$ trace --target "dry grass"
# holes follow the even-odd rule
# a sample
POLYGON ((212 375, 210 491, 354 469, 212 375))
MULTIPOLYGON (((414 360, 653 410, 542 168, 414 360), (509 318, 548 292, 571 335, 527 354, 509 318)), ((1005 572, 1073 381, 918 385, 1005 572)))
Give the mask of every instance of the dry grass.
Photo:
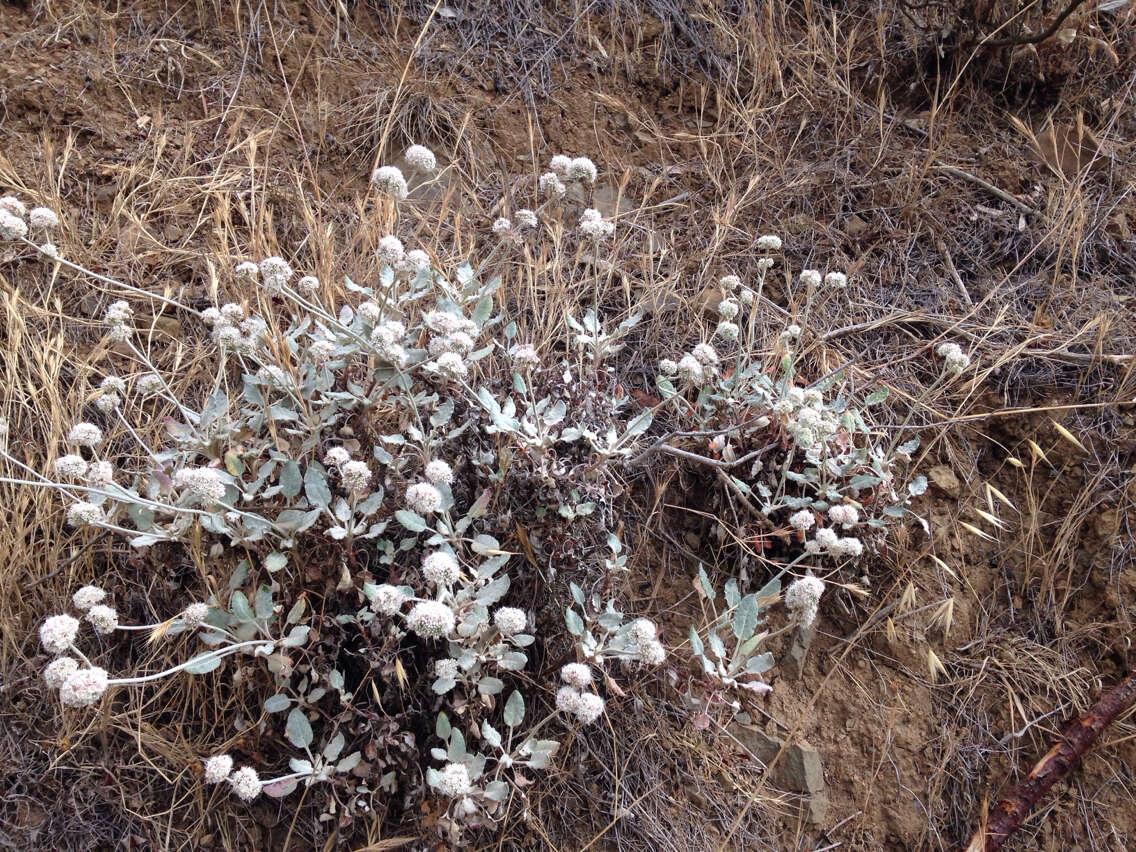
MULTIPOLYGON (((949 848, 961 840, 1002 785, 1041 755, 1055 731, 1130 663, 1136 571, 1127 547, 1132 520, 1133 257, 1134 44, 1105 12, 1078 24, 1086 38, 1014 52, 976 47, 973 21, 935 43, 946 6, 705 3, 693 14, 662 0, 611 3, 467 4, 455 20, 438 4, 198 3, 176 8, 142 2, 117 12, 84 1, 1 8, 0 187, 61 210, 63 252, 89 267, 204 307, 235 259, 282 252, 328 281, 371 278, 374 244, 394 219, 365 182, 371 166, 419 140, 448 161, 445 180, 417 204, 417 232, 400 235, 444 261, 476 253, 500 204, 530 185, 552 152, 588 153, 608 169, 597 202, 619 216, 619 239, 604 274, 603 306, 615 318, 645 306, 652 318, 622 364, 626 386, 643 389, 659 355, 712 329, 704 296, 720 274, 752 270, 756 233, 779 232, 793 265, 849 269, 849 296, 814 308, 807 362, 818 375, 850 361, 857 385, 888 384, 898 423, 910 406, 923 439, 921 465, 947 464, 962 482, 958 497, 936 492, 924 508, 934 534, 900 529, 887 555, 830 597, 803 681, 780 681, 765 712, 781 733, 807 736, 824 754, 831 805, 824 827, 802 824, 793 798, 771 788, 757 764, 723 737, 693 730, 674 683, 646 678, 633 685, 615 728, 563 745, 561 765, 483 848, 624 849, 949 848), (1102 143, 1096 158, 1071 175, 1046 166, 1039 141, 1048 122, 1069 127, 1084 121, 1102 143), (930 393, 933 346, 947 338, 965 344, 980 366, 971 379, 930 393), (1015 505, 989 498, 989 482, 1015 505), (928 649, 944 666, 929 674, 928 649)), ((221 745, 250 758, 278 754, 274 735, 234 738, 234 720, 258 705, 254 685, 188 678, 103 702, 101 714, 65 714, 43 693, 33 629, 78 584, 96 579, 114 589, 124 620, 151 621, 225 583, 228 564, 207 547, 134 554, 121 541, 66 532, 53 494, 1 485, 6 522, 0 530, 1 845, 23 848, 381 848, 389 837, 429 835, 430 814, 391 809, 338 834, 317 824, 318 793, 249 810, 203 792, 192 761, 221 745)), ((112 294, 0 248, 2 411, 12 425, 8 450, 45 470, 98 375, 128 368, 95 327, 112 294)), ((759 574, 761 561, 711 537, 715 521, 683 495, 699 477, 671 468, 626 484, 637 508, 624 519, 637 573, 624 592, 630 608, 677 624, 694 610, 687 583, 695 561, 759 574)), ((1020 848, 1131 848, 1133 721, 1128 718, 1024 831, 1020 848)), ((558 232, 502 273, 524 334, 555 352, 567 336, 560 317, 592 299, 591 270, 558 232)), ((194 320, 163 309, 147 320, 146 349, 188 396, 199 395, 208 357, 194 320)), ((793 281, 775 281, 759 311, 771 337, 802 307, 793 281)), ((116 643, 115 666, 159 666, 171 648, 116 643)), ((1020 19, 993 3, 983 32, 1020 19)))

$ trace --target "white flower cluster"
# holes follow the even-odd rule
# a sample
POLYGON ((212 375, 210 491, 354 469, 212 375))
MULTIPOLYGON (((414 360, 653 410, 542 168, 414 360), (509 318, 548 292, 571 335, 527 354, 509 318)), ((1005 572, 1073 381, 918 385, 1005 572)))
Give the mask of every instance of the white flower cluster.
POLYGON ((412 510, 422 515, 428 515, 438 511, 443 503, 443 496, 434 484, 426 482, 409 485, 405 495, 406 503, 412 510))
POLYGON ((782 398, 772 405, 772 410, 781 420, 785 432, 789 434, 797 446, 807 451, 817 449, 840 430, 840 420, 825 407, 823 393, 815 388, 804 389, 797 387, 789 387, 782 398))
POLYGON ((237 352, 243 355, 253 354, 268 330, 265 323, 259 316, 246 316, 244 308, 237 303, 228 303, 219 308, 211 307, 202 312, 202 320, 211 327, 213 341, 223 349, 237 352))
POLYGON ((366 493, 373 475, 371 470, 365 462, 351 459, 349 452, 344 447, 333 447, 326 452, 324 460, 325 464, 334 467, 338 472, 345 488, 351 494, 361 495, 366 493))
POLYGON ((391 196, 395 201, 400 201, 406 198, 409 192, 407 181, 401 170, 393 166, 381 166, 372 173, 372 182, 377 188, 391 196))
POLYGON ((26 209, 22 202, 10 195, 0 198, 0 239, 9 240, 18 240, 27 236, 29 226, 25 220, 26 209))
POLYGON ((263 286, 269 293, 280 293, 294 275, 294 271, 288 262, 278 255, 261 260, 258 266, 263 286))
POLYGON ((803 628, 808 629, 814 622, 817 614, 819 601, 824 590, 824 584, 822 580, 810 574, 791 583, 785 592, 784 600, 792 618, 798 621, 803 628))
POLYGON ((82 446, 95 447, 102 443, 103 439, 103 433, 96 425, 85 422, 81 422, 74 425, 69 432, 67 438, 68 441, 82 446))
POLYGON ((442 602, 429 600, 417 602, 406 617, 405 622, 408 629, 424 638, 433 639, 445 638, 453 632, 456 619, 454 612, 449 606, 442 602))
POLYGON ((77 501, 68 507, 66 514, 67 523, 73 527, 79 527, 102 524, 106 519, 105 512, 100 506, 84 501, 77 501))
POLYGON ((128 339, 132 331, 132 323, 134 314, 133 310, 127 302, 118 299, 109 306, 105 315, 105 321, 109 327, 108 337, 111 342, 122 342, 128 339))
POLYGON ((371 340, 379 357, 400 369, 405 366, 408 360, 408 355, 402 343, 406 333, 405 325, 397 320, 391 320, 381 323, 381 314, 378 306, 373 303, 366 303, 360 307, 359 313, 368 322, 372 324, 371 340))
POLYGON ((863 543, 856 537, 841 537, 831 528, 825 527, 817 530, 814 539, 805 543, 806 552, 816 555, 822 552, 837 558, 856 558, 862 555, 864 550, 863 543))
POLYGON ((462 796, 468 793, 472 786, 471 780, 467 767, 460 763, 449 763, 438 773, 437 788, 442 795, 451 798, 462 796))
POLYGON ((642 662, 649 665, 660 665, 665 659, 666 653, 664 648, 657 638, 657 632, 655 624, 646 618, 638 618, 630 625, 629 636, 631 643, 631 648, 642 662))
POLYGON ((601 697, 587 689, 593 681, 591 668, 583 664, 566 664, 561 670, 561 678, 566 684, 557 691, 556 706, 559 711, 576 717, 584 725, 594 723, 603 713, 606 704, 601 697))
POLYGON ((516 369, 523 371, 528 370, 539 365, 540 359, 535 347, 529 344, 517 344, 510 351, 510 356, 516 369))
POLYGON ((234 761, 228 754, 219 754, 211 757, 204 761, 203 781, 207 784, 217 784, 227 780, 233 793, 243 801, 250 802, 256 799, 262 791, 264 785, 255 769, 246 766, 233 771, 234 761))
POLYGON ((439 550, 430 553, 423 559, 422 570, 423 575, 427 582, 439 587, 452 585, 458 578, 460 574, 460 567, 455 557, 448 551, 439 550))
POLYGON ((226 489, 224 480, 217 469, 209 467, 186 467, 178 469, 173 478, 175 484, 184 489, 204 506, 211 506, 219 502, 224 498, 226 489))
POLYGON ((205 603, 197 602, 187 606, 183 611, 181 615, 181 619, 183 624, 186 629, 191 630, 198 628, 204 623, 210 612, 210 606, 205 603))
POLYGON ((970 364, 970 357, 964 353, 958 343, 948 342, 939 345, 936 350, 937 354, 944 359, 944 371, 948 374, 958 374, 965 370, 970 364))
POLYGON ((597 169, 593 161, 586 157, 571 158, 561 154, 553 156, 550 162, 550 171, 542 174, 539 180, 539 186, 542 192, 551 196, 563 196, 567 190, 566 182, 577 181, 589 183, 594 183, 598 175, 597 169))
POLYGON ((595 240, 599 240, 609 236, 614 232, 614 223, 603 219, 601 213, 597 210, 589 208, 582 213, 579 226, 582 233, 595 240))
POLYGON ((701 386, 716 375, 720 359, 715 349, 707 343, 699 343, 690 353, 684 354, 677 363, 670 359, 663 359, 659 365, 660 370, 664 375, 673 376, 677 375, 681 379, 697 386, 701 386))
POLYGON ((371 608, 377 613, 387 616, 392 616, 399 611, 402 605, 408 598, 402 589, 388 584, 382 584, 375 588, 371 602, 371 608))
POLYGON ((511 636, 523 631, 527 623, 527 617, 523 610, 512 607, 500 607, 494 614, 494 624, 503 636, 511 636))
POLYGON ((113 465, 108 461, 88 462, 80 456, 75 454, 67 454, 57 459, 54 464, 56 474, 62 479, 83 480, 95 486, 104 486, 110 484, 113 479, 113 465))
POLYGON ((412 144, 405 152, 404 157, 408 165, 415 170, 426 174, 433 173, 437 168, 437 160, 435 154, 429 149, 424 146, 417 144, 412 144))

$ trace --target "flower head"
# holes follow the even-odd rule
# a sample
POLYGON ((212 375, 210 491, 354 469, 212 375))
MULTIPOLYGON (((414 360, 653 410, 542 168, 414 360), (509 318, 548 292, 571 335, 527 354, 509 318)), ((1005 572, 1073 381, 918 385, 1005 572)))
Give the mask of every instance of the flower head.
POLYGON ((38 246, 38 251, 41 259, 54 260, 58 260, 61 255, 57 246, 50 242, 44 242, 38 246))
POLYGON ((383 166, 376 169, 372 175, 372 181, 376 187, 385 192, 397 201, 405 199, 409 191, 406 180, 401 170, 393 166, 383 166))
POLYGON ((604 700, 599 696, 590 692, 581 692, 571 686, 564 686, 557 692, 556 705, 559 711, 573 715, 583 724, 590 724, 597 720, 602 714, 604 709, 604 700))
POLYGON ((844 289, 847 285, 847 277, 845 273, 833 271, 826 274, 824 280, 825 284, 836 289, 844 289))
POLYGON ((841 557, 856 558, 862 555, 864 548, 862 542, 858 539, 854 537, 842 537, 829 549, 834 556, 841 557))
POLYGON ((401 260, 405 257, 405 249, 401 240, 391 234, 380 238, 376 252, 376 255, 381 262, 392 266, 401 260))
POLYGON ((319 289, 320 285, 319 279, 315 276, 309 275, 301 277, 297 282, 297 289, 302 293, 309 295, 315 292, 319 289))
POLYGON ((665 358, 660 360, 658 367, 661 373, 666 376, 674 376, 678 370, 678 364, 672 359, 665 358))
POLYGON ((88 611, 94 606, 101 603, 106 597, 106 591, 96 586, 88 585, 82 587, 73 594, 72 598, 72 602, 76 609, 83 611, 88 611))
POLYGON ((444 461, 436 459, 430 462, 426 465, 424 473, 427 480, 431 483, 436 485, 440 483, 444 483, 449 484, 453 482, 454 476, 453 471, 450 465, 444 461))
MULTIPOLYGON (((242 261, 235 266, 234 273, 238 280, 250 282, 254 282, 258 279, 260 269, 258 265, 252 261, 242 261)), ((203 319, 209 320, 205 315, 209 314, 209 311, 215 309, 207 309, 203 315, 203 319)))
POLYGON ((719 362, 719 356, 712 346, 706 343, 700 343, 694 347, 691 353, 698 362, 706 367, 716 367, 719 362))
POLYGON ((366 463, 358 460, 345 462, 340 468, 340 474, 344 484, 349 491, 360 494, 366 490, 372 477, 372 473, 366 463))
POLYGON ((454 629, 456 619, 453 610, 446 604, 436 601, 419 601, 414 606, 406 617, 406 624, 407 628, 424 638, 436 639, 448 636, 454 629))
POLYGON ((46 619, 40 628, 39 633, 41 644, 48 653, 57 655, 62 654, 70 648, 77 634, 80 624, 78 620, 68 615, 56 615, 46 619))
POLYGON ((779 251, 782 247, 782 241, 780 237, 775 235, 761 235, 756 242, 756 247, 762 251, 779 251))
POLYGON ((229 774, 228 780, 233 792, 243 801, 250 802, 258 797, 262 789, 262 784, 256 771, 251 767, 243 767, 229 774))
POLYGON ((807 287, 815 287, 820 285, 822 279, 820 271, 815 270, 803 270, 800 274, 799 281, 807 287))
POLYGON ((592 684, 593 680, 592 670, 588 665, 580 663, 569 663, 562 667, 560 673, 561 679, 570 686, 578 690, 583 690, 592 684))
POLYGON ((0 197, 0 211, 21 219, 25 217, 26 213, 26 207, 19 199, 12 195, 0 197))
POLYGON ((313 364, 318 365, 323 365, 330 361, 334 356, 337 346, 330 340, 320 338, 312 342, 308 348, 308 354, 313 364))
POLYGON ((736 341, 740 334, 740 327, 735 323, 727 320, 723 320, 718 323, 715 334, 728 341, 736 341))
POLYGON ((733 299, 723 299, 718 305, 717 310, 720 316, 727 320, 731 320, 739 314, 740 307, 737 301, 733 299))
POLYGON ((468 375, 468 369, 462 357, 455 352, 444 352, 434 360, 432 369, 441 376, 457 380, 465 379, 468 375))
POLYGON ((225 780, 232 773, 233 763, 232 758, 226 754, 219 754, 208 758, 204 763, 204 781, 208 784, 216 784, 225 780))
POLYGON ((120 407, 121 399, 117 393, 104 393, 95 400, 95 405, 102 413, 109 413, 120 407))
POLYGON ((969 366, 970 362, 969 356, 964 353, 958 344, 951 342, 940 344, 936 350, 937 354, 945 360, 944 369, 947 374, 959 374, 969 366))
POLYGON ((174 475, 174 482, 203 504, 212 505, 222 500, 225 495, 225 484, 218 470, 210 467, 180 468, 174 475))
POLYGON ((33 208, 28 214, 28 225, 35 230, 49 230, 58 227, 60 223, 59 218, 53 210, 42 206, 33 208))
POLYGON ((510 607, 501 607, 494 613, 494 624, 503 636, 511 636, 524 630, 527 623, 527 617, 522 609, 510 607))
POLYGON ((688 381, 696 385, 702 385, 706 379, 706 375, 703 366, 695 356, 688 354, 682 357, 679 361, 676 368, 677 374, 683 380, 688 381))
POLYGON ((405 499, 408 506, 417 513, 427 515, 437 511, 441 508, 443 501, 442 493, 433 485, 426 482, 412 484, 405 493, 405 499))
POLYGON ((101 604, 91 606, 87 613, 87 619, 92 625, 96 633, 103 635, 110 635, 118 626, 118 615, 114 608, 101 604))
POLYGON ((274 256, 260 262, 259 269, 263 282, 263 286, 270 292, 278 292, 290 281, 294 274, 292 267, 282 257, 274 256))
POLYGON ((44 670, 44 679, 49 689, 59 689, 69 676, 79 669, 79 664, 77 660, 64 656, 56 659, 46 666, 44 670))
POLYGON ((404 155, 407 164, 417 171, 425 173, 431 173, 435 171, 437 167, 437 162, 435 154, 429 149, 424 146, 417 144, 412 144, 406 151, 404 155))
POLYGON ((594 183, 597 177, 597 169, 593 161, 586 157, 577 157, 571 160, 565 171, 565 177, 570 180, 579 180, 594 183))
POLYGON ((468 770, 464 764, 456 763, 448 763, 438 774, 437 788, 442 795, 452 798, 465 795, 471 788, 471 782, 468 770))
POLYGON ((510 352, 514 365, 518 370, 526 370, 539 365, 540 361, 536 348, 529 344, 518 344, 513 347, 510 352))
POLYGON ((11 240, 15 240, 25 238, 28 232, 28 227, 26 222, 22 218, 15 216, 4 210, 0 210, 0 239, 11 240))
POLYGON ((94 504, 83 501, 78 501, 67 508, 66 516, 67 522, 70 526, 77 527, 99 524, 105 521, 105 514, 102 508, 94 504))
POLYGON ((815 517, 812 511, 807 509, 803 509, 790 516, 789 523, 791 527, 802 532, 806 531, 815 525, 815 517))
POLYGON ((741 280, 737 275, 729 274, 719 278, 719 285, 725 290, 729 292, 733 292, 737 290, 741 287, 741 280))
POLYGON ((399 610, 407 598, 403 591, 397 587, 387 584, 381 584, 375 588, 370 604, 372 609, 381 615, 392 616, 399 610))
POLYGON ((492 232, 498 236, 503 236, 509 233, 512 229, 512 224, 509 218, 501 217, 493 221, 492 232))
POLYGON ((89 706, 99 700, 106 691, 108 684, 107 672, 100 667, 78 668, 66 678, 60 688, 60 698, 62 703, 67 706, 79 708, 89 706))
POLYGON ((84 477, 87 469, 87 463, 81 456, 74 454, 67 454, 56 459, 54 465, 57 475, 64 478, 75 479, 84 477))
POLYGON ((538 219, 536 214, 532 209, 523 208, 515 211, 513 217, 515 225, 519 228, 529 229, 537 227, 538 223, 538 219))
POLYGON ((447 551, 439 550, 429 554, 423 559, 422 572, 427 581, 437 586, 445 586, 452 585, 458 578, 460 574, 460 567, 454 556, 447 551))
POLYGON ((830 507, 828 511, 828 516, 833 523, 839 523, 849 525, 856 524, 859 520, 859 515, 857 509, 853 506, 846 504, 838 504, 830 507))
POLYGON ((551 158, 549 166, 553 173, 558 176, 566 176, 569 169, 572 163, 572 158, 562 154, 557 154, 551 158))
POLYGON ((350 461, 350 454, 346 448, 339 446, 328 449, 323 460, 327 464, 339 467, 350 461))
POLYGON ((103 439, 103 433, 96 425, 86 422, 81 422, 74 425, 69 432, 67 438, 70 442, 84 446, 94 447, 101 443, 103 439))
POLYGON ((544 174, 540 177, 538 182, 541 192, 547 195, 556 197, 563 196, 568 189, 555 172, 549 172, 544 174))
POLYGON ((614 232, 614 224, 604 220, 598 210, 590 208, 584 211, 579 222, 579 228, 584 234, 594 239, 598 240, 610 235, 614 232))
POLYGON ((801 625, 807 629, 815 620, 820 598, 824 590, 824 582, 811 574, 794 581, 785 592, 784 601, 792 617, 800 621, 801 625))
POLYGON ((191 630, 198 628, 204 623, 210 612, 210 607, 207 603, 196 602, 187 606, 183 611, 181 615, 182 622, 186 629, 191 630))

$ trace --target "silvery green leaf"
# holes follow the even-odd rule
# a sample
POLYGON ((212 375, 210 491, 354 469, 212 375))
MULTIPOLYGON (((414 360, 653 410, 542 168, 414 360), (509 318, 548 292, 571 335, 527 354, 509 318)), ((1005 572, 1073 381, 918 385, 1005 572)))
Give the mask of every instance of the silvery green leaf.
POLYGON ((526 647, 530 645, 535 641, 535 636, 528 634, 515 634, 510 637, 510 641, 515 645, 519 647, 526 647))
POLYGON ((297 625, 292 628, 287 637, 280 642, 283 647, 298 647, 303 645, 307 640, 310 631, 310 627, 306 625, 297 625))
POLYGON ((719 659, 723 660, 727 657, 725 647, 721 639, 716 632, 711 632, 708 636, 709 647, 712 653, 719 659))
POLYGON ((579 428, 573 427, 567 427, 560 432, 560 439, 566 442, 576 441, 585 435, 579 428))
POLYGON ((298 779, 289 779, 266 784, 260 789, 264 795, 275 798, 283 798, 295 791, 299 783, 298 779))
POLYGON ((518 373, 514 373, 512 380, 514 391, 520 394, 525 394, 527 391, 527 387, 523 377, 518 373))
POLYGON ((751 673, 757 674, 761 674, 772 668, 775 662, 772 654, 767 652, 749 659, 746 666, 746 670, 751 673))
POLYGON ((753 635, 753 631, 758 625, 758 601, 757 596, 748 593, 742 600, 737 602, 737 607, 734 611, 734 635, 738 640, 743 641, 753 635))
POLYGON ((570 592, 572 597, 576 604, 582 607, 584 606, 584 594, 581 588, 574 582, 570 582, 570 592))
POLYGON ((781 588, 781 579, 774 577, 755 594, 759 601, 764 601, 768 604, 768 599, 775 598, 780 594, 781 588))
POLYGON ((159 542, 166 540, 166 537, 152 534, 145 534, 131 537, 129 541, 132 547, 139 548, 146 547, 150 547, 159 542))
POLYGON ((925 476, 920 475, 913 478, 907 487, 908 492, 913 496, 920 496, 926 492, 928 487, 928 481, 925 476))
POLYGON ((447 677, 438 677, 432 684, 432 689, 437 695, 442 695, 455 687, 457 681, 453 678, 447 677))
POLYGON ((501 550, 499 541, 492 536, 484 534, 480 534, 473 539, 471 545, 471 549, 476 553, 484 555, 492 551, 497 551, 501 550))
POLYGON ((693 654, 700 656, 704 654, 704 645, 701 639, 697 633, 693 625, 690 625, 688 636, 691 648, 693 654))
POLYGON ((471 320, 477 324, 479 328, 488 320, 492 313, 493 302, 490 297, 486 296, 479 300, 471 315, 471 320))
POLYGON ((525 714, 525 707, 523 697, 519 691, 514 690, 506 702, 503 713, 503 721, 510 728, 514 728, 520 725, 524 718, 525 714))
POLYGON ((325 761, 332 762, 336 761, 341 753, 345 745, 345 738, 343 732, 338 732, 334 738, 324 747, 322 754, 325 761))
POLYGON ((659 390, 664 400, 668 400, 677 395, 677 391, 670 380, 662 376, 656 376, 656 386, 659 390))
POLYGON ((256 617, 262 620, 268 619, 273 614, 273 599, 271 587, 262 584, 257 590, 254 600, 254 606, 256 617))
POLYGON ((263 705, 265 712, 272 713, 280 712, 286 709, 290 706, 292 701, 288 696, 278 693, 266 699, 263 705))
POLYGON ((311 745, 314 736, 311 725, 301 707, 295 707, 290 712, 286 720, 285 734, 291 743, 298 748, 306 748, 311 745))
POLYGON ((337 497, 331 507, 331 511, 334 517, 342 523, 344 523, 350 519, 352 515, 352 509, 343 497, 337 497))
POLYGON ((314 464, 308 466, 304 474, 304 492, 310 504, 326 509, 331 500, 331 493, 327 483, 327 475, 314 464))
POLYGON ((917 436, 902 444, 897 447, 897 452, 910 455, 918 449, 920 445, 920 438, 917 436))
POLYGON ((246 595, 241 591, 237 590, 232 593, 229 603, 229 609, 239 622, 251 621, 254 618, 252 610, 246 595))
POLYGON ((499 577, 480 590, 476 596, 476 601, 481 604, 486 605, 490 605, 495 603, 503 597, 510 587, 510 577, 506 574, 499 577))
POLYGON ((500 780, 495 780, 486 785, 484 793, 485 797, 492 801, 499 802, 504 801, 508 795, 509 789, 507 782, 500 780))
POLYGON ((452 729, 447 716, 444 712, 440 712, 436 720, 435 732, 437 737, 444 741, 448 741, 452 729))
POLYGON ((565 417, 567 408, 566 403, 562 400, 557 400, 543 413, 543 420, 546 425, 551 426, 559 424, 565 417))
POLYGON ((543 740, 529 740, 526 744, 529 748, 531 755, 526 764, 535 769, 540 769, 547 768, 551 757, 558 747, 559 743, 555 741, 543 740))
POLYGON ((864 405, 873 405, 882 402, 887 398, 889 391, 887 387, 881 386, 864 400, 864 405))
POLYGON ((335 767, 335 772, 339 774, 347 773, 353 770, 360 763, 362 755, 360 751, 355 751, 338 761, 335 767))
POLYGON ((292 772, 301 773, 309 773, 313 771, 313 766, 311 762, 305 759, 297 758, 291 758, 289 761, 289 766, 292 772))
POLYGON ((715 590, 710 582, 702 564, 699 564, 699 573, 698 577, 701 588, 708 600, 713 601, 716 596, 715 590))
POLYGON ((628 423, 624 437, 632 437, 640 434, 647 430, 653 421, 653 414, 650 409, 646 409, 628 423))
POLYGON ((604 628, 609 631, 614 631, 619 629, 623 624, 623 614, 618 612, 606 611, 599 615, 597 619, 598 623, 604 628))
POLYGON ((190 674, 197 675, 208 673, 218 668, 221 663, 221 658, 216 655, 216 652, 210 651, 198 655, 190 660, 184 667, 184 671, 190 674))
POLYGON ((510 651, 505 653, 499 658, 498 663, 499 667, 506 670, 517 671, 523 670, 527 663, 528 659, 524 653, 516 651, 510 651))
POLYGON ((477 686, 479 694, 486 695, 495 695, 500 693, 504 687, 504 683, 500 679, 489 676, 484 676, 478 682, 477 686))
POLYGON ((730 577, 727 581, 724 587, 724 592, 727 604, 731 608, 737 606, 741 596, 738 588, 736 579, 730 577))
POLYGON ((502 741, 501 734, 489 724, 488 720, 483 720, 481 728, 482 738, 494 748, 500 748, 502 741))
POLYGON ((878 484, 882 481, 880 477, 868 474, 859 474, 852 477, 848 483, 848 487, 853 490, 859 490, 871 488, 878 484))
POLYGON ((575 636, 580 636, 584 631, 584 625, 582 620, 578 614, 571 608, 567 608, 565 612, 565 619, 566 627, 571 634, 575 636))
POLYGON ((346 537, 348 533, 347 529, 341 526, 334 526, 325 530, 325 535, 335 540, 342 540, 346 537))
POLYGON ((467 756, 464 736, 459 729, 454 728, 451 732, 449 742, 449 747, 447 753, 448 760, 452 762, 460 762, 467 756))
POLYGON ((395 512, 395 516, 402 526, 408 530, 416 533, 424 531, 427 527, 426 520, 420 515, 409 510, 399 510, 395 512))
POLYGON ((320 518, 321 510, 315 509, 306 512, 301 510, 291 509, 285 509, 279 513, 275 520, 276 525, 288 531, 294 535, 306 531, 320 518))
POLYGON ((266 556, 264 562, 265 569, 270 572, 275 572, 280 570, 287 565, 287 556, 279 551, 273 551, 266 556))

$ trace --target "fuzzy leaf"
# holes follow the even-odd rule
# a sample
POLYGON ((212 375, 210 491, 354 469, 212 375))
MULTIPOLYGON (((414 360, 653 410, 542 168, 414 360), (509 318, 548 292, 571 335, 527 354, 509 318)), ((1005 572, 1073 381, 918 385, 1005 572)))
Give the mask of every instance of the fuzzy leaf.
POLYGON ((213 671, 221 665, 221 658, 216 656, 215 652, 209 651, 198 655, 185 665, 184 669, 188 674, 199 675, 213 671))
POLYGON ((264 562, 265 569, 271 573, 281 570, 287 565, 287 556, 279 551, 273 551, 266 556, 264 562))
POLYGON ((303 483, 300 469, 297 463, 291 460, 287 460, 284 464, 281 469, 278 482, 280 486, 282 495, 289 498, 295 497, 300 493, 303 483))
POLYGON ((399 510, 395 512, 396 519, 409 531, 417 533, 424 531, 427 527, 426 520, 420 515, 409 510, 399 510))
POLYGON ((311 725, 301 707, 296 707, 291 710, 287 718, 285 730, 285 735, 294 746, 301 749, 309 747, 313 740, 313 731, 311 725))
POLYGON ((758 609, 755 595, 750 594, 742 598, 735 611, 732 626, 735 637, 741 642, 752 636, 758 622, 758 609))
POLYGON ((565 614, 565 621, 568 631, 574 636, 579 636, 583 634, 584 628, 583 622, 579 615, 571 608, 567 608, 565 614))
POLYGON ((304 476, 304 487, 305 495, 310 503, 321 508, 326 508, 330 503, 332 496, 327 481, 327 475, 314 465, 310 465, 306 470, 304 476))
POLYGON ((288 696, 278 693, 265 700, 263 705, 265 712, 272 713, 280 712, 286 709, 291 705, 292 701, 288 696))
POLYGON ((506 702, 503 713, 503 720, 508 727, 514 728, 520 725, 524 718, 525 714, 525 707, 523 697, 519 691, 514 690, 506 702))

